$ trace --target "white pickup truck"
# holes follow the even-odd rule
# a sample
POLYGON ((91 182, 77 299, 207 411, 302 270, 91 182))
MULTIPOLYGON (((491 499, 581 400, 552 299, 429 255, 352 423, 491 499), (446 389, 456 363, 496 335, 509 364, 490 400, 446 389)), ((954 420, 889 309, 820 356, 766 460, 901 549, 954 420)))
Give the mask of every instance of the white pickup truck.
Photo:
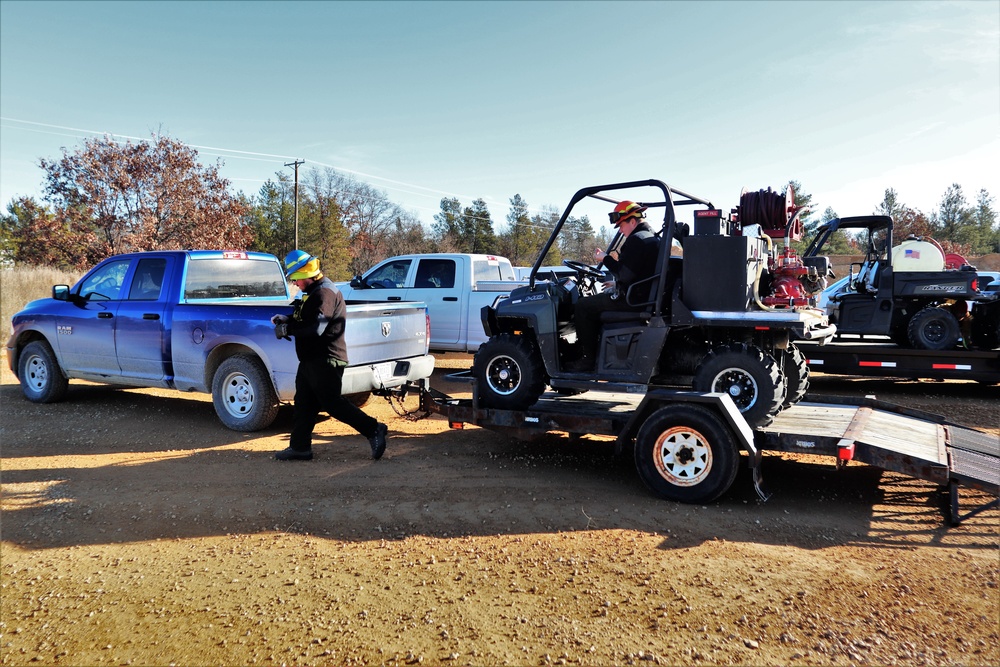
POLYGON ((348 283, 337 283, 347 301, 412 301, 425 303, 430 320, 430 350, 475 352, 487 338, 481 322, 482 306, 492 306, 497 299, 507 296, 513 288, 527 283, 516 279, 510 260, 496 255, 448 253, 397 255, 383 261, 348 283))

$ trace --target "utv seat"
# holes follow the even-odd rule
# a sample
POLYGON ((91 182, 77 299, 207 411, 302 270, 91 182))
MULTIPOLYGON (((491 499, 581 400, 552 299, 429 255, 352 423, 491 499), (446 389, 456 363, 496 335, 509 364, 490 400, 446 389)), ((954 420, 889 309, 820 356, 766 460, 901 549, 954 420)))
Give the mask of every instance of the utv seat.
MULTIPOLYGON (((645 324, 652 318, 655 303, 650 302, 642 304, 633 311, 603 311, 600 316, 601 322, 605 324, 645 324)), ((669 310, 675 292, 680 290, 683 264, 682 258, 673 257, 669 259, 666 279, 664 283, 664 311, 669 310)), ((656 274, 649 279, 656 289, 660 275, 656 274)))

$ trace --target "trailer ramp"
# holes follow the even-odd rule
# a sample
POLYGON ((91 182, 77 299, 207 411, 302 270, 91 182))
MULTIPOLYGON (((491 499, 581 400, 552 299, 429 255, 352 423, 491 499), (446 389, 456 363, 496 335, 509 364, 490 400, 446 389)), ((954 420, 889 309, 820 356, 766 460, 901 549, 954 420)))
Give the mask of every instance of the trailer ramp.
POLYGON ((1000 494, 1000 437, 951 423, 941 416, 870 399, 824 398, 822 402, 802 402, 781 412, 770 425, 758 429, 758 444, 762 449, 836 456, 838 466, 854 460, 935 483, 949 490, 947 517, 953 525, 998 504, 997 498, 961 516, 959 505, 959 487, 965 486, 986 491, 994 495, 1000 494))

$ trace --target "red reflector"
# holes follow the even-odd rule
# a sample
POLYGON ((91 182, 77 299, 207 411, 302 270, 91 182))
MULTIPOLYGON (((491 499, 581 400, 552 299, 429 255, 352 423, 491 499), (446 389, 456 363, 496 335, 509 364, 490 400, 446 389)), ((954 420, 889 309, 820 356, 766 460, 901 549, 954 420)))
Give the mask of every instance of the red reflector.
POLYGON ((766 326, 755 326, 755 330, 764 331, 766 331, 770 329, 770 327, 766 326))
POLYGON ((464 429, 464 423, 462 422, 451 422, 450 420, 449 424, 449 428, 454 429, 464 429))
POLYGON ((853 460, 854 455, 855 451, 855 445, 856 444, 852 443, 846 446, 842 445, 838 447, 838 460, 844 461, 848 461, 853 460))

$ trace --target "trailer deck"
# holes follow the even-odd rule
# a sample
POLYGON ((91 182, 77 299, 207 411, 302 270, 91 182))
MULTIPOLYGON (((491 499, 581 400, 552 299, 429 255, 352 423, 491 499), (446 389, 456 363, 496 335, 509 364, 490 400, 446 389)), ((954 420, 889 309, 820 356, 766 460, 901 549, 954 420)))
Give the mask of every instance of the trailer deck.
POLYGON ((918 350, 898 347, 883 337, 855 338, 843 337, 825 345, 804 341, 796 341, 796 345, 806 358, 811 371, 820 373, 885 377, 943 379, 960 379, 992 384, 1000 383, 1000 350, 918 350))
MULTIPOLYGON (((940 416, 869 399, 824 398, 823 402, 800 402, 779 413, 771 424, 751 431, 752 444, 748 445, 758 493, 766 500, 759 475, 760 451, 768 450, 833 456, 839 468, 854 460, 931 482, 949 490, 948 520, 955 526, 966 518, 998 504, 997 498, 961 516, 958 492, 961 485, 1000 495, 1000 437, 952 423, 940 416)), ((429 388, 426 410, 444 415, 454 429, 470 423, 526 440, 539 437, 550 431, 618 437, 618 447, 624 446, 621 437, 647 394, 643 393, 588 392, 573 396, 548 392, 525 412, 477 408, 475 399, 454 399, 429 388)), ((660 396, 674 402, 729 403, 719 395, 684 391, 659 392, 660 396)))

